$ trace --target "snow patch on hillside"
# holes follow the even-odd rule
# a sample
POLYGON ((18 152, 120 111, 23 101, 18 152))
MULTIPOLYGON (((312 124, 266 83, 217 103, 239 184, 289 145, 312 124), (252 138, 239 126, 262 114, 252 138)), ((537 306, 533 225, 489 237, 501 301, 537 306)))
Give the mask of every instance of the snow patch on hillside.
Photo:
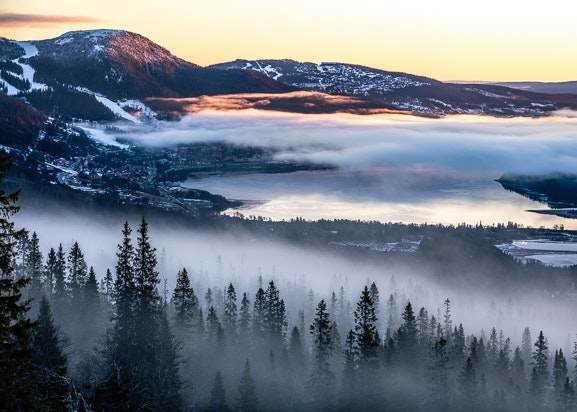
POLYGON ((98 93, 94 93, 94 97, 102 104, 109 108, 113 113, 119 117, 137 124, 141 124, 142 123, 139 119, 123 110, 118 104, 112 101, 106 97, 98 93))
POLYGON ((139 113, 139 117, 142 116, 149 118, 156 118, 157 113, 155 112, 139 100, 132 99, 128 100, 123 100, 118 102, 119 106, 124 109, 128 108, 133 109, 137 109, 139 113))
MULTIPOLYGON (((34 78, 35 70, 31 66, 27 64, 21 63, 17 59, 13 61, 18 64, 22 67, 23 71, 23 78, 29 81, 31 86, 29 90, 47 90, 48 86, 44 84, 35 82, 33 79, 34 78)), ((23 48, 26 54, 21 58, 27 59, 38 55, 38 48, 33 44, 29 42, 16 42, 19 46, 23 48)))
POLYGON ((23 74, 21 75, 16 73, 10 72, 10 74, 24 81, 28 81, 30 85, 29 89, 20 90, 10 84, 4 78, 0 81, 6 86, 8 95, 15 95, 22 91, 41 90, 46 90, 50 87, 44 84, 35 82, 34 79, 35 70, 31 66, 20 61, 22 59, 27 59, 36 56, 38 53, 38 49, 34 44, 27 42, 15 41, 14 43, 21 47, 24 51, 24 55, 12 60, 12 62, 18 65, 22 68, 23 74))
POLYGON ((117 103, 112 101, 106 97, 98 93, 96 93, 86 88, 79 86, 75 88, 76 90, 84 93, 93 95, 96 99, 98 101, 109 109, 117 116, 123 119, 127 120, 136 124, 141 124, 142 122, 136 117, 127 112, 117 103))
POLYGON ((117 147, 122 149, 126 149, 130 146, 118 142, 115 137, 107 133, 103 130, 81 126, 80 128, 91 138, 97 142, 108 146, 112 146, 117 147))
POLYGON ((80 37, 87 39, 95 43, 97 43, 106 38, 110 36, 117 35, 121 31, 110 29, 96 29, 98 30, 76 31, 72 31, 65 33, 57 38, 54 43, 58 45, 63 45, 68 43, 80 37))
POLYGON ((5 89, 6 87, 7 92, 6 94, 10 96, 17 95, 19 92, 19 90, 7 82, 2 79, 0 79, 0 83, 5 89))

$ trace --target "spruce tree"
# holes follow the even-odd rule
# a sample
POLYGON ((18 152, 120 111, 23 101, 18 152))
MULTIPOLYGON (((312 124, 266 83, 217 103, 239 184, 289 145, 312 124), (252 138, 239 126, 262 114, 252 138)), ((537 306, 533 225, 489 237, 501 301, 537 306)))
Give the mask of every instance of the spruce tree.
POLYGON ((377 319, 375 312, 374 303, 370 295, 369 289, 365 286, 354 312, 355 334, 356 343, 358 348, 359 366, 361 369, 366 368, 372 368, 376 367, 378 360, 378 349, 380 344, 376 325, 377 319))
POLYGON ((420 347, 428 349, 429 343, 429 321, 428 314, 427 310, 423 307, 420 308, 417 319, 417 323, 418 339, 420 347))
POLYGON ((31 364, 31 371, 32 379, 36 383, 37 391, 35 402, 48 410, 61 411, 68 410, 72 405, 69 379, 66 377, 67 369, 67 360, 63 350, 63 341, 59 335, 58 328, 55 326, 49 302, 46 297, 42 296, 39 307, 39 312, 32 338, 34 353, 31 364))
MULTIPOLYGON (((29 301, 23 300, 22 291, 30 280, 26 277, 14 277, 14 269, 12 265, 16 256, 16 244, 23 236, 25 232, 21 230, 15 230, 15 226, 11 219, 18 212, 19 208, 16 204, 18 197, 18 192, 7 193, 0 187, 0 337, 0 403, 2 410, 15 412, 32 410, 31 404, 34 386, 26 377, 32 355, 30 341, 34 323, 28 318, 29 301)), ((5 171, 11 166, 11 160, 6 156, 0 156, 0 183, 3 179, 5 171)))
POLYGON ((226 290, 223 315, 223 326, 226 331, 229 335, 236 335, 237 318, 238 314, 236 301, 237 297, 236 292, 234 287, 231 282, 226 290))
POLYGON ((459 389, 459 410, 476 409, 477 405, 478 393, 476 374, 471 357, 468 357, 464 366, 458 377, 459 389))
POLYGON ((96 274, 92 265, 89 270, 88 277, 83 289, 83 300, 84 304, 90 311, 94 310, 98 307, 100 299, 98 288, 98 282, 96 278, 96 274))
POLYGON ((284 301, 280 299, 279 292, 274 283, 274 281, 270 281, 267 290, 265 291, 264 314, 263 324, 264 330, 271 343, 274 345, 278 345, 283 343, 286 336, 287 329, 286 310, 284 301))
POLYGON ((544 336, 542 331, 540 331, 538 338, 534 344, 535 348, 532 354, 532 365, 533 367, 530 382, 530 392, 534 401, 534 405, 538 408, 542 407, 545 401, 546 391, 546 387, 549 378, 548 361, 549 356, 547 340, 544 336))
POLYGON ((354 331, 350 330, 347 334, 343 353, 344 357, 344 367, 342 375, 340 395, 340 402, 343 406, 344 410, 355 410, 357 398, 359 396, 358 383, 358 377, 356 367, 358 360, 358 353, 354 331))
POLYGON ((496 328, 492 327, 489 338, 487 342, 486 348, 487 360, 493 366, 496 362, 498 354, 498 344, 496 328))
POLYGON ((517 346, 514 352, 513 358, 511 362, 511 377, 514 384, 521 392, 525 392, 527 383, 526 382, 526 378, 525 365, 522 356, 521 351, 521 347, 517 346))
POLYGON ((136 287, 136 308, 137 330, 149 334, 147 330, 151 324, 150 320, 154 318, 159 312, 161 302, 161 298, 158 290, 158 286, 160 282, 159 274, 156 269, 157 262, 156 255, 156 249, 151 246, 148 231, 148 224, 143 216, 138 229, 137 245, 134 256, 134 275, 136 287))
POLYGON ((443 315, 443 335, 448 344, 452 344, 451 339, 452 331, 451 308, 451 303, 449 298, 448 298, 444 301, 445 311, 443 315))
POLYGON ((212 389, 211 390, 210 402, 207 408, 207 412, 225 412, 230 410, 227 405, 226 400, 225 390, 222 378, 219 370, 216 374, 212 389))
POLYGON ((213 293, 210 287, 209 289, 208 287, 207 291, 204 296, 206 304, 206 307, 207 309, 214 305, 213 298, 213 293))
POLYGON ((531 359, 533 340, 532 342, 531 333, 529 327, 525 327, 522 334, 521 352, 525 363, 527 365, 531 363, 531 359))
POLYGON ((192 328, 198 316, 199 303, 193 289, 190 284, 190 280, 186 268, 184 268, 177 273, 176 285, 172 297, 172 302, 174 307, 175 325, 180 332, 192 333, 192 328))
POLYGON ((166 312, 162 311, 159 316, 156 334, 153 338, 155 340, 154 357, 155 355, 153 381, 149 386, 149 390, 154 391, 153 402, 153 406, 149 409, 159 411, 182 411, 182 400, 180 394, 182 386, 179 369, 179 352, 180 346, 170 328, 166 312))
POLYGON ((377 318, 375 312, 374 304, 367 286, 365 286, 354 312, 354 322, 355 326, 354 333, 357 356, 356 366, 358 370, 356 374, 359 383, 358 390, 358 398, 362 403, 358 406, 363 409, 372 409, 377 407, 378 401, 378 387, 376 377, 378 375, 380 339, 376 326, 377 318))
POLYGON ((250 364, 248 359, 246 359, 244 367, 238 386, 239 395, 236 404, 236 409, 240 412, 256 412, 258 409, 258 399, 256 393, 255 383, 250 370, 250 364))
POLYGON ((68 286, 72 305, 76 306, 80 305, 83 288, 88 276, 87 265, 83 253, 80 248, 78 242, 74 242, 68 256, 68 286))
POLYGON ((380 300, 379 291, 375 282, 372 282, 370 286, 370 294, 375 308, 375 312, 378 316, 379 310, 380 300))
POLYGON ((295 325, 291 330, 288 346, 289 354, 289 365, 294 369, 300 371, 304 364, 304 353, 302 340, 299 328, 295 325))
POLYGON ((318 409, 320 406, 327 407, 332 403, 335 379, 335 375, 330 369, 330 358, 332 354, 333 347, 332 334, 332 327, 326 305, 325 301, 321 300, 318 305, 314 319, 309 329, 313 343, 313 357, 314 361, 312 367, 311 376, 308 384, 312 403, 318 409))
POLYGON ((105 275, 101 282, 101 292, 102 300, 110 305, 113 301, 114 297, 114 281, 111 270, 107 268, 105 275))
POLYGON ((244 291, 242 299, 239 313, 238 328, 241 335, 249 332, 251 326, 251 322, 250 301, 247 293, 244 291))
POLYGON ((401 316, 403 321, 400 328, 399 339, 398 343, 400 352, 401 352, 405 362, 415 359, 417 344, 417 322, 410 302, 408 302, 401 316))
POLYGON ((66 255, 63 247, 61 242, 56 253, 56 259, 54 267, 54 291, 55 311, 59 313, 65 310, 65 307, 68 300, 68 294, 66 288, 66 255))
POLYGON ((77 337, 75 346, 85 350, 92 349, 98 338, 105 331, 105 325, 101 311, 101 306, 100 297, 98 289, 98 282, 96 279, 96 274, 92 265, 89 270, 88 277, 83 287, 82 294, 82 301, 79 310, 79 322, 75 329, 75 333, 77 337))
POLYGON ((565 382, 568 377, 568 372, 567 363, 563 353, 562 349, 560 349, 555 351, 554 357, 552 374, 553 386, 553 393, 558 406, 563 403, 562 398, 564 391, 565 386, 565 382))
POLYGON ((265 329, 266 305, 266 299, 264 290, 261 288, 259 288, 256 293, 254 303, 253 314, 252 319, 253 321, 252 332, 256 342, 261 343, 264 337, 265 329))
POLYGON ((56 252, 55 252, 54 248, 51 248, 48 254, 46 263, 44 269, 44 276, 45 280, 44 291, 47 295, 47 296, 52 297, 54 290, 54 284, 56 272, 57 262, 56 252))
POLYGON ((567 377, 565 380, 562 392, 559 399, 557 406, 558 410, 562 412, 566 412, 575 411, 576 405, 577 407, 577 402, 575 390, 573 382, 567 377))
MULTIPOLYGON (((449 410, 450 396, 449 373, 449 362, 447 342, 442 336, 435 344, 432 349, 429 368, 430 395, 429 400, 431 409, 440 411, 449 410)), ((473 366, 472 361, 470 366, 473 366)))
POLYGON ((211 306, 208 311, 206 320, 206 324, 207 338, 213 343, 217 342, 219 335, 219 330, 221 329, 221 325, 215 310, 214 306, 211 306))
POLYGON ((40 299, 42 293, 43 277, 44 270, 43 263, 43 257, 39 247, 39 239, 35 231, 33 233, 27 245, 25 260, 27 275, 30 279, 30 297, 33 299, 40 299))
POLYGON ((137 341, 135 319, 135 310, 136 288, 134 268, 134 248, 131 237, 132 230, 126 221, 122 231, 122 241, 117 246, 117 261, 115 269, 116 275, 114 286, 115 303, 111 329, 108 332, 102 354, 105 359, 105 365, 106 369, 103 373, 103 378, 96 388, 95 395, 95 402, 96 410, 105 411, 113 405, 121 410, 129 410, 136 379, 132 374, 132 365, 137 364, 136 354, 137 350, 137 341))
POLYGON ((114 335, 113 339, 119 346, 116 350, 123 352, 125 348, 128 353, 135 342, 134 307, 136 296, 136 282, 134 270, 134 249, 131 238, 131 228, 125 221, 122 232, 123 238, 121 243, 117 247, 117 261, 115 269, 116 277, 114 287, 115 304, 114 323, 113 331, 114 335))

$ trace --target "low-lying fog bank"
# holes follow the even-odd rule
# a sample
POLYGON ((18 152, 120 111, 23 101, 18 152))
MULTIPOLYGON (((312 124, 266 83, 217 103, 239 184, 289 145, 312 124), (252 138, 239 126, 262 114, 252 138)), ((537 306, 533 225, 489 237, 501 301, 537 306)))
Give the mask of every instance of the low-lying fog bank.
MULTIPOLYGON (((543 330, 552 346, 561 347, 569 354, 576 331, 573 320, 575 300, 568 300, 568 295, 559 295, 553 286, 549 291, 521 282, 516 290, 503 294, 501 285, 488 274, 489 284, 482 290, 473 285, 481 284, 465 270, 457 283, 451 278, 444 280, 430 276, 430 266, 437 264, 434 256, 407 267, 398 264, 378 265, 371 259, 364 259, 321 248, 317 249, 238 231, 216 231, 179 227, 152 220, 150 224, 151 244, 157 248, 160 277, 167 280, 166 285, 169 297, 174 287, 177 273, 183 266, 189 271, 191 282, 201 300, 209 286, 214 291, 223 290, 231 281, 239 293, 246 292, 252 297, 259 286, 259 276, 265 284, 274 280, 287 304, 289 323, 296 323, 298 307, 313 305, 307 301, 311 289, 314 293, 313 302, 323 299, 330 300, 332 292, 339 293, 341 286, 353 308, 362 287, 374 281, 378 287, 381 295, 381 311, 379 326, 384 334, 391 315, 386 303, 392 293, 396 302, 396 323, 406 302, 410 301, 416 310, 422 306, 432 314, 438 311, 440 320, 445 298, 451 300, 453 322, 457 325, 462 322, 468 332, 478 334, 482 329, 487 335, 491 328, 501 329, 515 342, 519 343, 524 327, 529 326, 534 333, 543 330)), ((116 262, 116 246, 121 240, 122 219, 101 214, 86 215, 64 210, 50 214, 25 209, 16 216, 16 223, 39 235, 42 252, 46 255, 48 249, 62 243, 67 252, 74 241, 79 242, 89 266, 93 265, 100 280, 108 267, 113 273, 116 262)), ((491 257, 478 256, 471 263, 471 270, 491 257)), ((140 216, 128 219, 133 229, 137 228, 140 216)), ((458 257, 470 251, 452 250, 447 252, 458 257)), ((523 279, 523 273, 511 274, 516 279, 523 279)), ((269 230, 274 231, 274 224, 269 230)))

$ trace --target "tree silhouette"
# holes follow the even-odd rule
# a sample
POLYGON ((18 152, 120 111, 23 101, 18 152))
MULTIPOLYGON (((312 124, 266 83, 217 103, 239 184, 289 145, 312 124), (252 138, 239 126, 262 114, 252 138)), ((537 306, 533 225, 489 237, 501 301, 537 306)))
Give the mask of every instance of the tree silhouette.
POLYGON ((58 329, 55 325, 49 303, 46 297, 42 296, 40 303, 38 316, 32 338, 34 353, 31 364, 31 370, 32 378, 37 387, 36 402, 51 410, 68 410, 72 402, 69 386, 69 381, 66 376, 67 368, 67 360, 63 352, 63 343, 58 333, 58 329))
POLYGON ((238 386, 239 396, 236 403, 236 409, 240 412, 256 412, 258 409, 258 399, 256 393, 255 384, 250 369, 250 364, 248 359, 246 359, 242 374, 238 386))
MULTIPOLYGON (((14 278, 12 263, 16 256, 16 244, 23 236, 25 232, 21 230, 15 230, 14 224, 10 219, 20 210, 16 203, 18 199, 18 192, 7 193, 0 187, 0 336, 0 404, 6 411, 21 411, 32 410, 31 403, 34 390, 32 383, 26 381, 26 374, 32 354, 30 342, 33 323, 27 316, 29 302, 22 299, 22 290, 30 280, 26 277, 14 278)), ((0 158, 0 183, 4 178, 4 173, 11 165, 10 159, 2 154, 0 158)))
POLYGON ((330 369, 330 364, 329 360, 333 351, 332 328, 325 301, 321 300, 318 305, 314 319, 309 329, 313 343, 313 356, 314 360, 312 368, 310 380, 308 385, 312 402, 318 409, 322 404, 322 407, 330 408, 333 397, 332 393, 335 381, 335 375, 330 369))

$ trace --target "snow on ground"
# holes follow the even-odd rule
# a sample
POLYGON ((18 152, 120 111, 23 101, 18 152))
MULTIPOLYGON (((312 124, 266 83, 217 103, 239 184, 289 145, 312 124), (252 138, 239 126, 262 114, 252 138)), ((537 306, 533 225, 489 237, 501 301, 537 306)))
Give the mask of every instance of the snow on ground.
POLYGON ((531 239, 529 240, 516 240, 509 243, 495 245, 497 248, 521 262, 538 261, 547 266, 564 267, 573 265, 577 265, 577 252, 577 242, 554 241, 539 239, 531 239))
POLYGON ((125 108, 127 107, 131 108, 135 108, 139 110, 142 115, 149 118, 153 118, 157 116, 157 114, 151 109, 143 103, 141 101, 133 99, 129 99, 131 100, 123 100, 118 102, 120 107, 125 108))
POLYGON ((153 117, 157 115, 154 112, 138 100, 125 100, 118 103, 114 102, 102 95, 94 92, 84 87, 77 86, 75 88, 76 90, 84 93, 93 95, 97 100, 111 110, 115 114, 119 117, 137 124, 143 123, 136 117, 125 111, 121 106, 129 106, 141 108, 146 108, 150 113, 154 113, 153 117), (133 106, 132 102, 135 102, 133 106))
POLYGON ((55 44, 59 45, 63 45, 68 43, 72 41, 74 37, 70 36, 62 35, 59 39, 55 41, 55 44))
POLYGON ((542 240, 522 240, 520 241, 513 241, 512 244, 514 246, 521 249, 536 250, 546 251, 573 252, 577 252, 577 243, 575 242, 552 241, 542 240))
POLYGON ((5 81, 1 79, 0 78, 0 83, 6 87, 7 91, 7 95, 15 95, 19 93, 19 90, 17 89, 13 86, 5 81))
POLYGON ((128 145, 120 143, 116 141, 115 137, 105 132, 104 130, 86 127, 84 126, 80 126, 81 129, 86 132, 89 137, 98 142, 105 145, 118 147, 122 149, 125 149, 129 147, 128 145))
POLYGON ((137 124, 143 123, 139 119, 123 110, 118 104, 103 96, 97 93, 94 93, 94 96, 97 100, 108 108, 116 115, 137 124))
POLYGON ((278 70, 274 68, 270 65, 267 65, 263 70, 271 77, 275 80, 279 80, 277 79, 282 76, 282 73, 278 72, 278 70), (273 75, 270 74, 272 73, 273 75))
POLYGON ((51 163, 46 163, 46 165, 52 167, 65 173, 70 174, 75 176, 79 173, 75 171, 69 168, 68 168, 51 163))
POLYGON ((19 45, 25 51, 25 55, 21 57, 25 58, 35 57, 38 53, 38 51, 37 47, 29 42, 25 42, 17 41, 18 42, 14 42, 19 45))
POLYGON ((527 255, 526 258, 535 260, 539 261, 545 265, 549 266, 560 267, 565 267, 575 265, 577 264, 577 254, 537 254, 533 255, 527 255))
MULTIPOLYGON (((44 90, 49 89, 47 85, 41 83, 37 83, 33 81, 35 71, 30 65, 19 62, 19 58, 13 60, 13 62, 20 65, 23 70, 23 74, 22 78, 29 81, 31 86, 29 90, 44 90)), ((24 49, 25 53, 21 58, 27 59, 36 56, 38 53, 38 48, 30 42, 14 42, 24 49)))

